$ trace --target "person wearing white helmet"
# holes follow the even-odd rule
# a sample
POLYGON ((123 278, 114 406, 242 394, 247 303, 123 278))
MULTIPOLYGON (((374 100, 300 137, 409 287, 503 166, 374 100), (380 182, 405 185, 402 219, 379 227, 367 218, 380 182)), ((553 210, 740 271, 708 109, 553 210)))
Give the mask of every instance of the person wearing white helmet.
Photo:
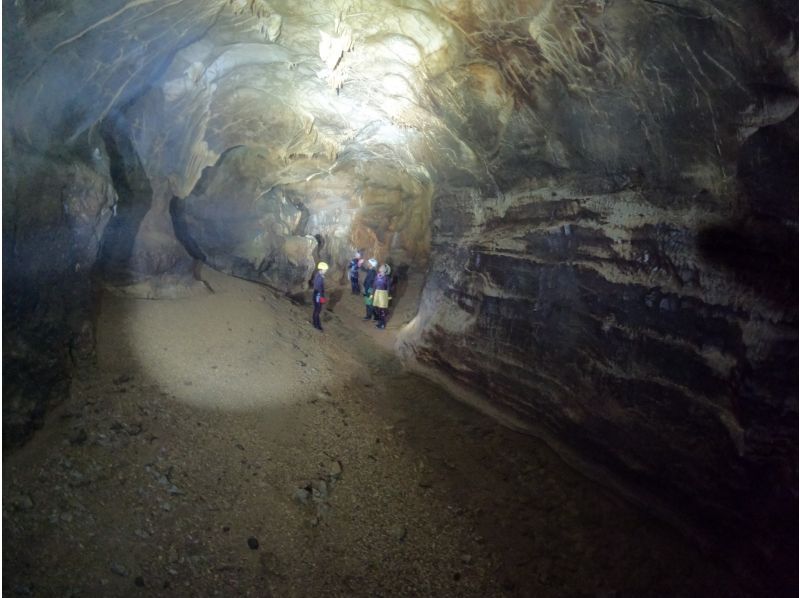
POLYGON ((380 329, 385 329, 386 325, 386 317, 390 299, 389 292, 390 281, 389 276, 391 269, 386 263, 380 266, 375 282, 373 297, 373 308, 376 312, 378 317, 378 324, 375 326, 380 329))
POLYGON ((356 295, 360 294, 361 290, 359 282, 359 271, 363 263, 362 254, 357 250, 350 262, 349 269, 352 294, 356 295))
POLYGON ((320 319, 320 314, 323 304, 328 301, 325 297, 324 280, 325 274, 329 268, 328 264, 322 261, 317 264, 317 271, 313 280, 313 302, 314 308, 312 317, 313 327, 321 331, 323 330, 320 319))
POLYGON ((367 273, 364 280, 364 299, 366 310, 366 314, 363 320, 371 320, 375 314, 374 313, 372 303, 372 294, 375 280, 377 273, 376 269, 378 264, 377 260, 374 258, 370 258, 367 263, 367 273))

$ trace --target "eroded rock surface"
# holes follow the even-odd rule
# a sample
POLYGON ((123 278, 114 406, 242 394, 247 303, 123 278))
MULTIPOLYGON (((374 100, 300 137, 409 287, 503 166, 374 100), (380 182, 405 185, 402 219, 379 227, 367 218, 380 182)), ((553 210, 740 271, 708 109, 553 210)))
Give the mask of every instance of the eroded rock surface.
MULTIPOLYGON (((70 347, 85 346, 90 271, 99 254, 102 279, 147 297, 168 296, 191 286, 194 259, 291 293, 302 293, 316 261, 325 258, 339 273, 354 249, 429 272, 418 316, 405 333, 401 347, 409 363, 434 369, 478 392, 495 409, 621 480, 748 544, 752 538, 761 555, 793 558, 796 548, 784 522, 797 520, 797 6, 787 1, 754 2, 469 1, 312 3, 210 0, 202 3, 113 2, 91 7, 71 2, 4 4, 5 76, 4 167, 4 251, 6 362, 15 389, 25 389, 33 379, 64 380, 70 347)), ((45 403, 34 391, 18 390, 3 406, 21 431, 45 403)))

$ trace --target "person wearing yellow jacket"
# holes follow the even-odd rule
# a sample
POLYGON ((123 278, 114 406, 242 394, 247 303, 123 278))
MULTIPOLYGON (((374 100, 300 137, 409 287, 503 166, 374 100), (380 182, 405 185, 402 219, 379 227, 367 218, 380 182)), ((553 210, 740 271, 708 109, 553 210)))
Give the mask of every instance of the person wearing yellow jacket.
POLYGON ((373 308, 378 316, 378 324, 375 326, 380 329, 385 329, 386 325, 386 317, 390 299, 389 294, 389 290, 390 282, 389 275, 391 271, 390 266, 384 264, 380 266, 374 285, 373 302, 373 308))

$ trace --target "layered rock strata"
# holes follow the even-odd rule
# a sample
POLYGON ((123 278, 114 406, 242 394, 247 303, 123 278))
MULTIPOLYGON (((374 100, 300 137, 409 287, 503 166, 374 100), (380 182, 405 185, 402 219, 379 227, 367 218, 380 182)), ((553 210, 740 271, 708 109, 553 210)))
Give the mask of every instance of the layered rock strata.
POLYGON ((430 270, 418 316, 401 339, 404 356, 470 386, 490 406, 631 485, 661 496, 674 509, 756 543, 762 555, 795 553, 781 519, 795 520, 797 492, 797 5, 791 1, 606 2, 367 1, 300 3, 286 1, 114 2, 94 5, 65 1, 4 3, 4 271, 6 399, 4 409, 16 439, 40 416, 47 400, 91 344, 89 271, 145 297, 173 296, 190 286, 193 259, 292 293, 303 292, 315 261, 324 258, 342 271, 353 249, 430 270))

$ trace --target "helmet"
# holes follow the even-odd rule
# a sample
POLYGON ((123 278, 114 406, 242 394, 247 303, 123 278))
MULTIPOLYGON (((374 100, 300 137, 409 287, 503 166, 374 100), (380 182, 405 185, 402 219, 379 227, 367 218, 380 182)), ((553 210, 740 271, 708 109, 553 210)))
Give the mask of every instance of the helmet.
POLYGON ((324 272, 328 270, 329 268, 328 264, 325 262, 320 261, 317 265, 317 269, 324 272))
POLYGON ((374 258, 372 258, 368 260, 368 262, 373 268, 377 267, 378 263, 376 259, 374 258))
POLYGON ((392 270, 390 265, 388 264, 384 264, 383 266, 385 273, 387 276, 390 275, 392 270))
POLYGON ((362 256, 361 252, 359 251, 355 251, 354 256, 356 258, 361 258, 362 256))

